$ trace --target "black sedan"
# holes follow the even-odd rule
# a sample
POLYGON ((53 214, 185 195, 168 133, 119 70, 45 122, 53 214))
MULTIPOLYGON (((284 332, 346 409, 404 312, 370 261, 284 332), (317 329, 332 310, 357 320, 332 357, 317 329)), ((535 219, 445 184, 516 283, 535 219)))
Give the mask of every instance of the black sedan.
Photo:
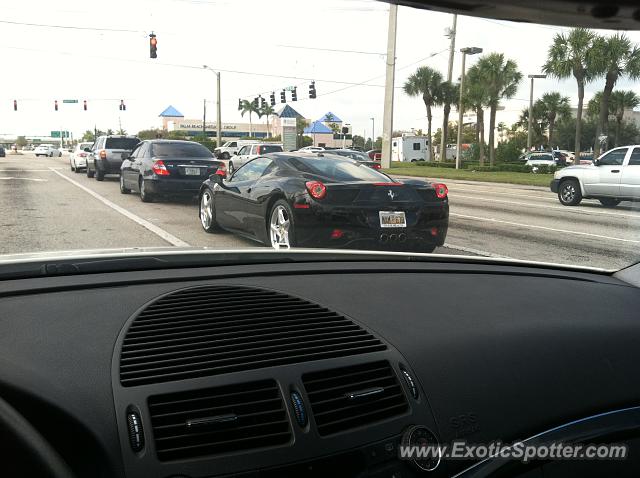
POLYGON ((340 156, 349 158, 359 162, 373 169, 381 169, 381 162, 378 160, 373 160, 365 153, 349 149, 338 149, 334 150, 325 151, 324 154, 334 154, 340 156))
POLYGON ((123 154, 123 162, 121 167, 120 184, 120 193, 127 194, 133 191, 140 193, 140 197, 143 202, 150 202, 159 196, 197 196, 203 181, 216 172, 223 162, 215 159, 210 151, 199 143, 189 141, 167 140, 148 140, 140 143, 130 155, 123 154))
POLYGON ((319 153, 272 153, 252 160, 239 169, 228 179, 223 169, 202 184, 199 197, 199 217, 204 231, 213 232, 222 229, 237 233, 274 247, 319 247, 400 250, 419 252, 431 252, 435 247, 444 243, 448 227, 449 208, 447 187, 443 184, 412 180, 398 182, 388 176, 349 159, 319 153))

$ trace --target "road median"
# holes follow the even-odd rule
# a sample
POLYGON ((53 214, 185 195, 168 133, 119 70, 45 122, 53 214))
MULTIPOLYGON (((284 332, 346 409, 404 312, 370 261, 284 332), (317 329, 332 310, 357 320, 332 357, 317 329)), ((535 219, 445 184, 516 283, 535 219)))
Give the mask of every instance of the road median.
POLYGON ((548 187, 550 182, 553 178, 553 174, 543 174, 527 173, 504 171, 477 171, 466 169, 459 169, 424 166, 404 166, 399 167, 395 166, 381 171, 391 175, 422 177, 433 179, 455 179, 472 181, 502 183, 548 187))

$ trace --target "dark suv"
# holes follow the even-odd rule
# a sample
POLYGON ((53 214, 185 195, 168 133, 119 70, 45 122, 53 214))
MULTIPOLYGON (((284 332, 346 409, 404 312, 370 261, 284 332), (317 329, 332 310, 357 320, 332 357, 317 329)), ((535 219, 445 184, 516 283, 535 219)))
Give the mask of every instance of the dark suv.
POLYGON ((98 181, 102 181, 105 175, 110 174, 119 175, 124 153, 130 154, 140 142, 141 140, 135 136, 113 135, 108 136, 99 136, 88 152, 86 172, 88 178, 95 177, 98 181))

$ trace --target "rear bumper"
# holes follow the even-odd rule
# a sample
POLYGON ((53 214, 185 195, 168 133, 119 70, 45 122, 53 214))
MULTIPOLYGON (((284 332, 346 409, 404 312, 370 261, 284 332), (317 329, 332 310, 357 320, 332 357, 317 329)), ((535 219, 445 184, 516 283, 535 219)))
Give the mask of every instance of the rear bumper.
POLYGON ((105 173, 103 174, 115 174, 119 175, 121 171, 122 160, 96 159, 96 168, 105 173))
POLYGON ((85 157, 77 157, 77 156, 73 158, 73 162, 76 168, 77 167, 82 168, 86 167, 87 163, 87 162, 85 157))
POLYGON ((374 250, 409 251, 416 252, 444 244, 448 230, 449 212, 448 201, 423 206, 407 212, 407 227, 389 228, 382 228, 376 220, 379 208, 334 208, 314 207, 307 209, 294 209, 294 218, 296 226, 296 243, 302 247, 318 247, 351 248, 374 250))
POLYGON ((553 193, 557 193, 559 188, 559 184, 560 180, 558 179, 553 179, 550 183, 550 189, 553 193))
POLYGON ((173 195, 196 196, 198 195, 202 184, 207 178, 191 179, 179 179, 175 178, 169 179, 162 179, 158 177, 154 178, 145 178, 145 187, 150 193, 158 195, 173 195))

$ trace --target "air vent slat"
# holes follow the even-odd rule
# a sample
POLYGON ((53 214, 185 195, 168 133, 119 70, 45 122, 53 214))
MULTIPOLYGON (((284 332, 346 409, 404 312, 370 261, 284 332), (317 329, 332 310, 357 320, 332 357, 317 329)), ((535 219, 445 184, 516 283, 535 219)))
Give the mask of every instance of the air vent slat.
POLYGON ((275 291, 239 286, 205 286, 180 290, 156 300, 134 318, 123 339, 120 360, 120 380, 123 386, 133 386, 203 377, 252 369, 383 351, 387 347, 382 341, 349 319, 320 305, 275 291))
POLYGON ((401 385, 394 370, 388 362, 383 361, 304 374, 302 379, 318 431, 321 436, 329 435, 401 415, 408 411, 408 404, 401 385))
POLYGON ((235 452, 249 449, 287 445, 291 440, 291 430, 282 395, 274 379, 260 381, 149 397, 148 402, 152 431, 158 459, 162 461, 183 459, 226 452, 235 452))
MULTIPOLYGON (((362 339, 348 337, 348 340, 340 339, 335 339, 320 341, 323 345, 310 346, 306 343, 299 342, 269 347, 258 347, 247 350, 240 350, 236 349, 232 351, 215 353, 192 357, 150 362, 143 360, 133 364, 121 364, 121 375, 130 374, 131 367, 135 371, 144 372, 153 372, 159 369, 170 371, 182 370, 186 367, 195 367, 202 366, 214 363, 223 363, 245 357, 248 361, 247 352, 252 354, 251 360, 262 359, 268 359, 276 355, 289 354, 293 351, 304 350, 308 352, 315 351, 320 351, 332 348, 334 344, 348 345, 352 344, 356 345, 362 343, 362 339)), ((369 341, 374 344, 375 339, 369 341)))
MULTIPOLYGON (((385 350, 386 346, 383 344, 354 347, 349 347, 345 349, 335 349, 328 351, 294 355, 266 360, 256 360, 233 365, 228 365, 213 367, 197 368, 190 371, 188 378, 204 377, 226 373, 230 373, 244 370, 261 368, 265 367, 283 365, 292 363, 326 359, 343 356, 376 352, 385 350)), ((150 374, 142 378, 132 373, 129 374, 135 376, 129 379, 121 373, 121 381, 122 385, 127 386, 156 383, 184 379, 186 374, 183 370, 178 372, 155 374, 150 374)))

